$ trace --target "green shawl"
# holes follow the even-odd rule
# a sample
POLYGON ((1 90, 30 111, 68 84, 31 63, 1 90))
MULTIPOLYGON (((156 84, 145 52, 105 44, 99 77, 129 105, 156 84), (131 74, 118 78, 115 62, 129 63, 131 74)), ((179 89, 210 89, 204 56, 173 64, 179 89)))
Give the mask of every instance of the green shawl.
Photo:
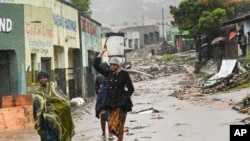
POLYGON ((55 83, 51 82, 49 82, 48 91, 47 93, 44 92, 44 88, 40 86, 38 90, 35 92, 34 101, 39 101, 40 103, 40 109, 36 110, 37 112, 34 120, 35 124, 35 128, 40 135, 40 127, 39 125, 41 116, 42 114, 45 120, 52 129, 57 133, 58 137, 61 141, 70 141, 72 136, 75 134, 73 121, 71 115, 71 111, 70 104, 66 99, 59 91, 56 87, 55 83))

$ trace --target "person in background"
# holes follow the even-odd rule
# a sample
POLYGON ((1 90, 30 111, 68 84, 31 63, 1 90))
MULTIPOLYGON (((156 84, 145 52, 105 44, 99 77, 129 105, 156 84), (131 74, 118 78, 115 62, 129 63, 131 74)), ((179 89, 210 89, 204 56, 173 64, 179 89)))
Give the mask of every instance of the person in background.
POLYGON ((100 66, 101 62, 101 58, 104 53, 105 53, 107 49, 105 46, 104 48, 95 59, 94 62, 94 68, 100 73, 105 76, 106 80, 107 80, 108 86, 105 99, 103 104, 103 108, 108 112, 108 126, 111 133, 117 137, 118 141, 123 141, 124 127, 125 122, 127 114, 127 112, 132 111, 132 107, 133 105, 131 99, 131 95, 132 95, 134 91, 134 87, 130 77, 129 73, 121 68, 121 64, 118 58, 116 57, 111 57, 109 61, 110 66, 109 70, 104 69, 100 66))
POLYGON ((247 32, 248 40, 248 47, 250 44, 250 31, 247 32))
POLYGON ((241 49, 242 53, 242 57, 246 56, 246 52, 247 40, 246 36, 245 36, 243 31, 241 28, 239 31, 238 39, 238 43, 241 49))
MULTIPOLYGON (((100 121, 102 132, 102 139, 106 139, 106 123, 108 120, 108 113, 104 110, 103 109, 103 103, 106 93, 108 86, 107 82, 105 78, 102 74, 98 74, 95 81, 95 88, 97 97, 96 102, 95 110, 96 112, 96 117, 101 120, 100 121)), ((113 137, 111 133, 109 131, 109 135, 108 139, 110 140, 113 140, 113 137)))
POLYGON ((55 83, 51 81, 49 81, 49 76, 47 72, 45 71, 39 71, 38 76, 39 88, 35 91, 33 99, 33 110, 34 124, 35 128, 40 136, 41 140, 42 141, 71 141, 72 136, 75 134, 73 120, 71 114, 71 109, 70 104, 66 97, 55 83))
POLYGON ((196 53, 196 55, 198 60, 201 64, 202 60, 201 47, 201 42, 202 42, 200 38, 196 41, 195 45, 196 53))
POLYGON ((207 43, 208 43, 206 47, 207 47, 206 57, 206 61, 210 60, 212 54, 211 54, 213 50, 212 51, 211 42, 209 36, 206 36, 205 41, 207 43))
POLYGON ((219 42, 220 54, 220 58, 222 61, 225 57, 225 41, 220 40, 222 41, 219 42))

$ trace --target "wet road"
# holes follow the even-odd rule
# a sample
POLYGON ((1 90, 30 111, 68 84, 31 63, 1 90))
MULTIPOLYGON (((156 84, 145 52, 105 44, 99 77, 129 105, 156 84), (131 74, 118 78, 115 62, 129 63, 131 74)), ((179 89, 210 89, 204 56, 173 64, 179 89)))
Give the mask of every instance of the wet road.
MULTIPOLYGON (((246 95, 248 90, 244 90, 225 94, 221 94, 210 96, 211 95, 198 97, 194 100, 180 100, 169 95, 180 88, 179 82, 188 79, 187 74, 177 74, 150 81, 143 81, 134 83, 136 90, 132 98, 134 105, 133 112, 128 114, 125 126, 125 130, 124 141, 189 141, 229 141, 229 124, 240 124, 240 121, 248 115, 238 113, 230 108, 230 103, 239 101, 243 97, 246 95), (150 111, 140 114, 135 112, 151 108, 155 109, 154 111, 150 111)), ((101 131, 99 121, 95 116, 94 111, 94 101, 93 101, 80 108, 73 112, 76 134, 72 140, 75 141, 101 141, 101 131)), ((0 141, 38 141, 39 137, 33 127, 32 127, 21 130, 1 133, 0 134, 0 141)))

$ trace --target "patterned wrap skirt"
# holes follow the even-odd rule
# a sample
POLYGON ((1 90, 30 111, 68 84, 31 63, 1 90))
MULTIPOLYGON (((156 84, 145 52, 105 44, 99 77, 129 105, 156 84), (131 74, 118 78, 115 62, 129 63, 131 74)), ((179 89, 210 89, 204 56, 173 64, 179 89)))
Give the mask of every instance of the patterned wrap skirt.
POLYGON ((127 112, 123 110, 121 109, 123 108, 116 108, 114 109, 109 111, 108 113, 109 117, 108 124, 110 130, 114 135, 118 136, 119 134, 123 134, 124 130, 124 126, 126 119, 127 112))

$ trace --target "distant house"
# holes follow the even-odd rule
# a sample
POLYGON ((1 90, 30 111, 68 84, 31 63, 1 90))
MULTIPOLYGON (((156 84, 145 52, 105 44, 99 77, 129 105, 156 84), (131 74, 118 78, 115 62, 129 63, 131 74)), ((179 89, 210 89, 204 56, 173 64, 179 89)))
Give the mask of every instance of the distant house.
POLYGON ((192 38, 189 38, 189 31, 186 30, 181 32, 178 28, 179 27, 171 27, 170 32, 171 41, 171 45, 177 47, 178 52, 179 51, 182 51, 189 50, 191 46, 192 46, 194 41, 193 40, 192 38))
MULTIPOLYGON (((230 33, 236 30, 237 31, 241 29, 243 30, 245 36, 247 36, 247 38, 249 44, 249 37, 247 33, 248 32, 250 32, 250 14, 245 14, 245 15, 232 19, 231 19, 227 21, 222 22, 221 24, 225 31, 226 36, 228 40, 228 43, 226 44, 227 48, 226 53, 228 53, 230 57, 231 56, 237 57, 237 56, 241 55, 241 51, 237 43, 237 37, 233 38, 230 41, 229 39, 230 33)), ((250 47, 248 44, 247 48, 247 53, 249 53, 250 51, 250 47)))
POLYGON ((120 31, 125 33, 125 46, 132 49, 138 49, 142 48, 146 45, 151 44, 158 43, 160 42, 159 35, 159 27, 155 25, 146 25, 144 26, 140 26, 130 27, 122 28, 120 31))

